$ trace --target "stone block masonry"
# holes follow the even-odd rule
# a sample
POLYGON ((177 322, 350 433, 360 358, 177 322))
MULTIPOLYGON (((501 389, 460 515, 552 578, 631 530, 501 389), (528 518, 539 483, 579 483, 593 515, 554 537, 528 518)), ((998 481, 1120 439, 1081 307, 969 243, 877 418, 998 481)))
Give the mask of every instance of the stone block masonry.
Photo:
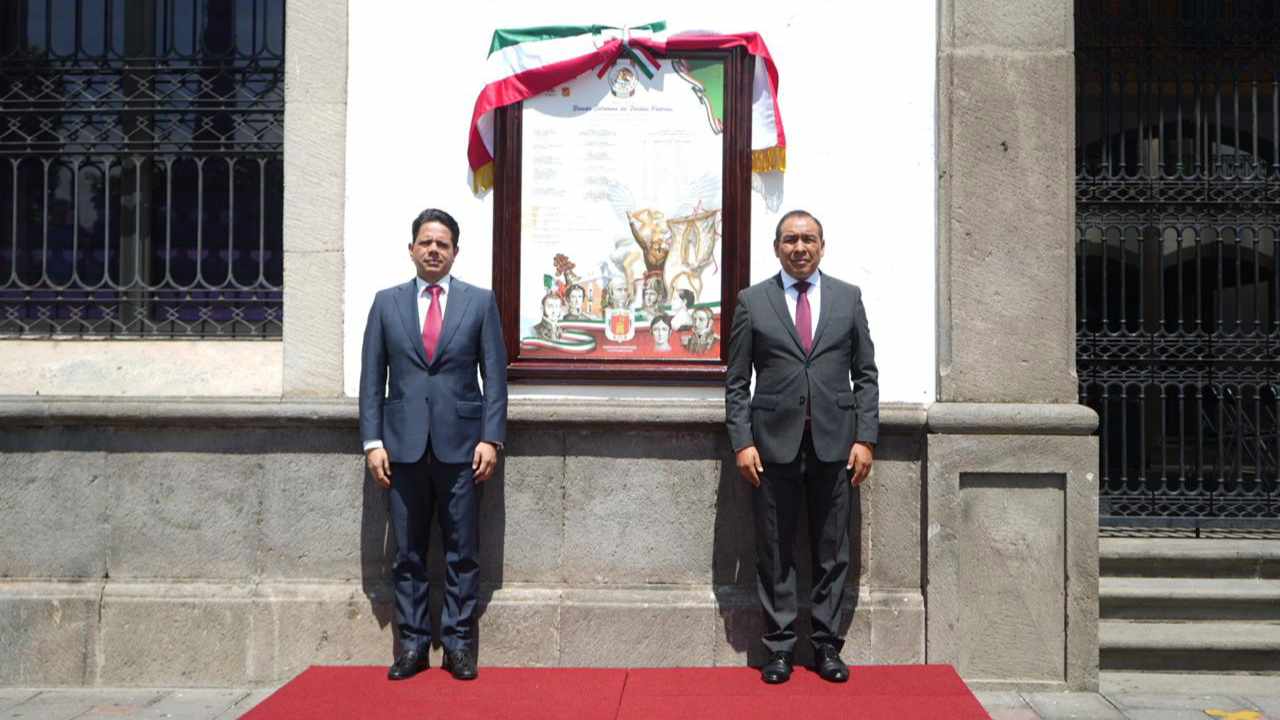
MULTIPOLYGON (((276 683, 315 663, 386 663, 392 655, 392 615, 387 571, 395 549, 387 523, 386 496, 364 475, 352 401, 41 400, 12 398, 0 406, 0 646, 16 650, 0 657, 0 686, 238 687, 276 683)), ((633 403, 598 418, 598 407, 516 400, 502 470, 483 490, 481 659, 488 664, 552 666, 739 664, 760 659, 749 490, 735 472, 719 402, 633 403)), ((925 414, 922 406, 884 409, 884 437, 873 485, 861 494, 862 522, 849 530, 861 544, 847 632, 850 657, 866 663, 925 661, 920 516, 925 414)), ((798 557, 809 556, 801 527, 798 557)))

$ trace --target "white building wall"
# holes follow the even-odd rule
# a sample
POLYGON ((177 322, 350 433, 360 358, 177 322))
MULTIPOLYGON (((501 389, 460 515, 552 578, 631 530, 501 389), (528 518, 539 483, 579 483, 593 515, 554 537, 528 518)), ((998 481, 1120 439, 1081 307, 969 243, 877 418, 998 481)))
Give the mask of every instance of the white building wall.
MULTIPOLYGON (((751 276, 753 283, 777 272, 770 241, 779 216, 788 209, 805 208, 823 220, 828 247, 822 270, 862 286, 881 368, 881 401, 928 403, 935 396, 935 164, 936 4, 922 1, 876 5, 874 23, 864 6, 814 0, 724 8, 658 0, 633 17, 620 6, 590 2, 526 3, 505 0, 446 6, 428 3, 350 3, 346 176, 344 365, 346 394, 357 394, 361 337, 370 302, 376 290, 408 280, 413 274, 406 250, 412 218, 428 205, 447 209, 463 228, 455 275, 488 288, 492 277, 492 194, 476 199, 467 184, 466 139, 475 97, 481 87, 486 53, 494 27, 599 23, 617 25, 666 19, 669 30, 757 31, 762 34, 779 68, 781 109, 787 137, 788 164, 779 211, 769 212, 762 198, 753 194, 751 276)), ((611 396, 641 393, 640 389, 519 386, 512 394, 611 396)), ((676 397, 719 395, 716 388, 660 388, 643 392, 676 397)))

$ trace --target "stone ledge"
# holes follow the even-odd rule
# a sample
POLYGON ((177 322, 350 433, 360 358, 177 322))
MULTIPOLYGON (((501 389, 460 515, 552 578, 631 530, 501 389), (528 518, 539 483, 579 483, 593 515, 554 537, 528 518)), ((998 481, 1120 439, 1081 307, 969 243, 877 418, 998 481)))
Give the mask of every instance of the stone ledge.
MULTIPOLYGON (((358 413, 357 401, 353 398, 304 400, 294 399, 125 398, 0 396, 0 427, 43 427, 76 425, 236 427, 280 427, 311 426, 356 428, 358 413)), ((724 404, 721 400, 670 399, 584 400, 528 397, 510 399, 508 421, 513 424, 628 425, 724 425, 724 404)), ((888 403, 881 405, 882 432, 912 433, 922 431, 926 423, 926 407, 918 404, 888 403)))
MULTIPOLYGON (((256 427, 355 427, 358 412, 355 398, 325 398, 321 400, 283 400, 248 398, 145 397, 137 398, 0 396, 0 427, 59 427, 63 425, 182 425, 186 427, 242 427, 246 421, 256 427)), ((928 427, 928 432, 944 434, 1058 434, 1062 436, 1086 436, 1097 430, 1098 416, 1088 406, 1064 404, 1005 404, 1001 402, 935 402, 930 406, 890 402, 881 406, 882 432, 913 433, 928 427)), ((568 400, 564 398, 516 397, 509 403, 508 422, 515 424, 555 423, 560 424, 666 425, 673 424, 716 425, 724 424, 724 404, 717 400, 568 400)))
MULTIPOLYGON (((21 648, 29 659, 24 666, 12 652, 0 657, 0 685, 71 685, 240 687, 280 682, 314 663, 384 664, 392 655, 391 602, 375 588, 372 598, 360 582, 277 582, 273 583, 127 582, 110 580, 86 583, 0 581, 0 646, 21 648)), ((735 586, 586 587, 523 584, 482 589, 482 662, 488 665, 543 666, 655 666, 670 662, 694 665, 737 665, 761 660, 760 617, 751 588, 735 586)), ((924 605, 919 590, 870 589, 864 586, 849 605, 848 656, 854 662, 924 662, 924 605)), ((805 661, 808 651, 803 642, 798 651, 805 661)))
POLYGON ((600 427, 619 424, 638 425, 695 424, 723 425, 725 417, 723 400, 675 399, 670 400, 644 398, 593 400, 538 398, 514 398, 509 401, 508 422, 516 423, 584 424, 600 427))
POLYGON ((355 400, 316 400, 302 401, 270 399, 140 398, 107 399, 94 397, 37 398, 6 396, 0 398, 0 427, 38 427, 80 425, 137 426, 183 426, 245 428, 246 420, 251 427, 314 426, 355 427, 357 415, 355 400))
POLYGON ((71 581, 50 581, 27 579, 0 579, 0 601, 16 598, 39 600, 73 599, 98 601, 101 597, 105 581, 99 580, 83 582, 71 581))
POLYGON ((939 402, 929 406, 927 412, 928 432, 938 434, 967 435, 1091 435, 1098 426, 1098 414, 1086 406, 1074 404, 974 403, 949 403, 939 402))
MULTIPOLYGON (((236 601, 267 600, 286 602, 343 602, 354 599, 390 601, 393 587, 387 582, 305 580, 238 583, 176 580, 98 579, 85 581, 18 578, 2 578, 0 582, 0 602, 13 598, 36 599, 72 598, 99 601, 144 599, 185 601, 198 600, 236 601)), ((480 594, 485 602, 496 601, 507 603, 548 603, 641 606, 683 605, 714 606, 724 608, 756 608, 758 601, 755 585, 597 585, 518 583, 480 583, 480 594)), ((858 603, 888 608, 923 607, 923 596, 918 588, 892 588, 870 587, 864 584, 848 586, 852 596, 858 596, 858 603)), ((799 603, 802 608, 808 607, 808 600, 801 596, 799 603)))

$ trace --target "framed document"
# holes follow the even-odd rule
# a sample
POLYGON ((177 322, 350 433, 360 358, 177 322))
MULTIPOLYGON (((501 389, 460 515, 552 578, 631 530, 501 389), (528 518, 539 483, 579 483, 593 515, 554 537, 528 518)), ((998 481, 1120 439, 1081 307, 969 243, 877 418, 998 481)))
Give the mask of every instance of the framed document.
POLYGON ((656 69, 624 58, 497 112, 495 120, 495 228, 494 287, 502 313, 512 380, 627 383, 723 381, 728 333, 735 295, 748 281, 751 57, 741 50, 662 56, 656 69))

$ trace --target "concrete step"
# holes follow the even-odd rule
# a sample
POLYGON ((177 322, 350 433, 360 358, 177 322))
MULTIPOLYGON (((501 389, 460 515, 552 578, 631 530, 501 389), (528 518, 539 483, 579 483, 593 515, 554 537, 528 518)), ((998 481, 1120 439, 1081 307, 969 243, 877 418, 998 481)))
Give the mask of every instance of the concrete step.
POLYGON ((1255 620, 1280 622, 1280 580, 1249 578, 1180 578, 1104 577, 1100 580, 1100 613, 1104 620, 1255 620))
POLYGON ((1102 670, 1115 671, 1211 672, 1274 673, 1280 675, 1280 623, 1215 621, 1191 622, 1143 622, 1124 620, 1104 620, 1099 623, 1100 665, 1102 670))
POLYGON ((1280 579, 1280 540, 1251 539, 1163 538, 1100 538, 1100 574, 1105 577, 1144 577, 1255 578, 1280 579))

